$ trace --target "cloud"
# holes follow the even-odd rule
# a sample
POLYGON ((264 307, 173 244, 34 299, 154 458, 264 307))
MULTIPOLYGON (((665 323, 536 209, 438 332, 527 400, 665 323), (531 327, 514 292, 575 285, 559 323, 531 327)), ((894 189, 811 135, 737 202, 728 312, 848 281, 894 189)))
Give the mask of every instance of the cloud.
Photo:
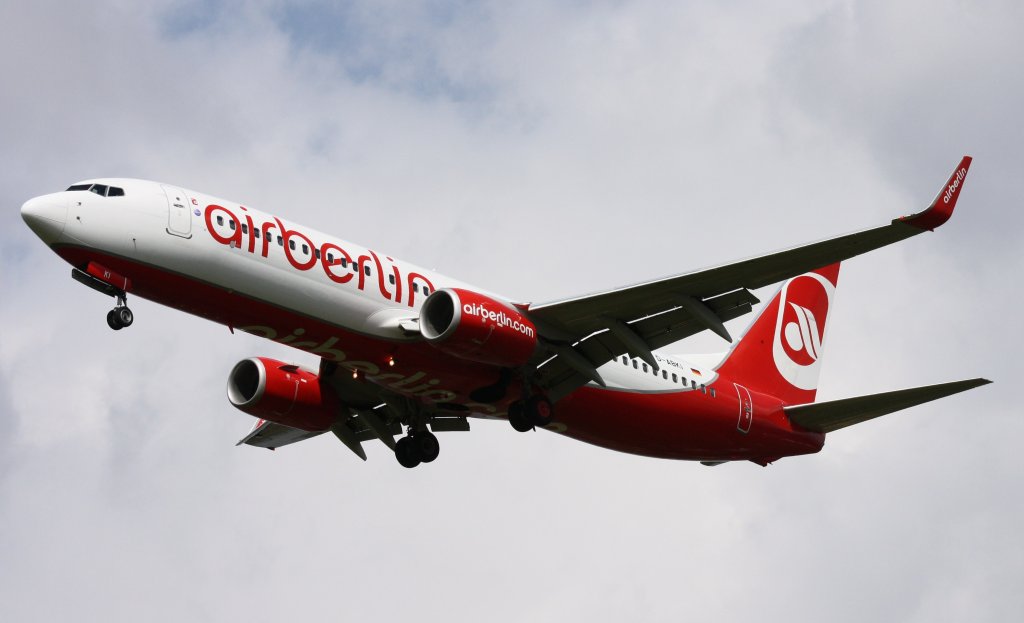
MULTIPOLYGON (((0 7, 3 23, 16 24, 0 44, 0 70, 11 87, 0 102, 0 197, 9 208, 0 215, 0 424, 5 432, 0 448, 0 599, 11 619, 354 618, 494 619, 761 618, 1004 620, 1021 611, 1019 541, 1021 460, 1013 441, 1024 431, 1015 411, 1017 272, 1021 238, 1012 186, 1019 168, 1020 40, 1012 30, 1021 9, 1010 3, 804 3, 572 3, 400 3, 168 2, 145 6, 115 1, 96 5, 38 4, 0 7), (274 452, 231 447, 252 423, 224 400, 225 376, 237 360, 257 353, 310 364, 310 357, 144 301, 133 301, 137 324, 114 335, 102 322, 111 301, 67 280, 67 267, 24 228, 16 209, 25 199, 95 175, 137 175, 231 197, 525 300, 551 299, 705 266, 880 223, 923 207, 964 151, 977 157, 954 220, 940 232, 844 264, 822 380, 825 399, 984 374, 997 384, 830 436, 823 453, 759 468, 752 465, 698 466, 617 454, 544 433, 517 435, 499 422, 473 422, 473 433, 443 437, 441 459, 424 469, 402 470, 379 444, 364 465, 327 436, 274 452)), ((722 349, 717 338, 699 337, 670 351, 722 349)))

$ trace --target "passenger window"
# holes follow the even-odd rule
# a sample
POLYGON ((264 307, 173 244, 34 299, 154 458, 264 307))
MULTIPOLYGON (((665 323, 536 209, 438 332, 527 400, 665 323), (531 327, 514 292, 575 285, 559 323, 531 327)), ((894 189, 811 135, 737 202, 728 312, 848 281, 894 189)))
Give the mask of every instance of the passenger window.
POLYGON ((672 382, 674 383, 678 383, 678 378, 677 374, 673 373, 672 376, 672 382))
POLYGON ((220 214, 216 217, 217 225, 222 226, 223 224, 223 218, 220 214))
POLYGON ((281 236, 277 236, 277 241, 278 245, 283 247, 283 239, 281 236))
POLYGON ((289 243, 289 248, 294 251, 295 249, 296 251, 296 245, 294 240, 290 238, 289 243))
POLYGON ((370 276, 371 272, 370 266, 368 264, 364 266, 364 272, 366 276, 370 276))
POLYGON ((266 241, 270 242, 274 239, 270 231, 269 226, 265 231, 265 237, 266 241))
POLYGON ((354 261, 353 260, 352 267, 352 271, 355 273, 359 272, 358 271, 358 267, 356 262, 354 261))
POLYGON ((124 196, 124 189, 117 187, 109 187, 108 191, 107 196, 111 197, 116 196, 124 196))
POLYGON ((414 293, 418 293, 419 291, 419 286, 417 282, 414 282, 413 285, 413 289, 414 293))
POLYGON ((647 364, 645 363, 642 364, 642 369, 645 373, 649 371, 649 368, 647 364))
POLYGON ((707 387, 703 384, 701 384, 700 387, 701 392, 705 394, 707 393, 706 388, 707 387))
POLYGON ((710 388, 710 394, 712 398, 716 397, 716 391, 714 387, 710 388))
POLYGON ((319 249, 314 249, 314 254, 317 260, 321 259, 321 253, 319 249))
POLYGON ((430 294, 430 290, 429 287, 425 286, 423 288, 423 293, 424 295, 428 295, 430 294))
POLYGON ((639 369, 638 362, 635 360, 634 359, 632 363, 634 369, 639 369))
POLYGON ((302 250, 303 254, 308 254, 309 252, 309 248, 307 244, 303 244, 302 246, 302 250))
POLYGON ((666 370, 662 370, 662 373, 663 379, 667 380, 668 378, 668 373, 666 370))
POLYGON ((348 264, 347 263, 347 259, 343 257, 340 261, 343 268, 347 268, 348 264))
POLYGON ((333 254, 329 253, 327 255, 328 264, 333 265, 334 263, 334 259, 333 254))
POLYGON ((229 221, 229 225, 231 230, 235 230, 236 228, 236 224, 234 220, 232 219, 233 220, 229 221))
POLYGON ((692 380, 691 383, 691 388, 695 390, 696 390, 697 386, 697 384, 695 380, 692 380))
POLYGON ((628 365, 629 361, 628 362, 628 357, 624 355, 623 357, 622 355, 622 363, 626 365, 628 365))
POLYGON ((248 234, 248 225, 243 223, 241 226, 243 234, 248 234))
POLYGON ((394 274, 390 274, 392 275, 389 275, 389 281, 391 285, 395 285, 395 279, 394 274))

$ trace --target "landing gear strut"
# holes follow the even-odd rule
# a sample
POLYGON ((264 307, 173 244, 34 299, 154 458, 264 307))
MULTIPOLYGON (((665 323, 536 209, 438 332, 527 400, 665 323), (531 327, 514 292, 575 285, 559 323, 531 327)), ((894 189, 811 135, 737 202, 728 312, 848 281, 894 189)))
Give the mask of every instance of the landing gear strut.
POLYGON ((513 402, 509 407, 508 416, 510 424, 517 432, 526 432, 536 427, 543 427, 552 423, 554 419, 554 413, 553 406, 547 398, 539 394, 535 394, 523 400, 513 402))
POLYGON ((126 306, 126 295, 122 293, 117 295, 117 303, 114 309, 109 311, 106 318, 108 326, 115 331, 129 326, 133 323, 134 317, 132 311, 126 306))
POLYGON ((421 463, 430 463, 438 457, 440 448, 438 440, 434 434, 426 430, 411 431, 411 432, 397 441, 395 448, 395 454, 398 461, 403 467, 410 468, 416 467, 421 463))

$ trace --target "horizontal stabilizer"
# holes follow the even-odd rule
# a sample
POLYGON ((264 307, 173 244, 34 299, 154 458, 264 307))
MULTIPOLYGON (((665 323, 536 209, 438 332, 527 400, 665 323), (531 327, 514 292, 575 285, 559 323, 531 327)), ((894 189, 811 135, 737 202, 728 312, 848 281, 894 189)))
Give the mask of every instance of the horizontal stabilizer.
POLYGON ((827 433, 904 409, 962 392, 992 382, 986 379, 979 378, 856 397, 841 400, 784 407, 784 411, 792 422, 810 431, 827 433))

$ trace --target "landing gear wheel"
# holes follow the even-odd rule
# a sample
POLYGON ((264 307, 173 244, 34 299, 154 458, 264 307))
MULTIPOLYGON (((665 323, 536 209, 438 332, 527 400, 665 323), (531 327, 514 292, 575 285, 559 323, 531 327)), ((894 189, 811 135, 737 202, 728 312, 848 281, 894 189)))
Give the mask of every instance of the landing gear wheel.
POLYGON ((428 431, 419 431, 412 438, 416 445, 420 461, 424 463, 429 463, 433 461, 438 457, 440 449, 438 440, 435 435, 428 431))
POLYGON ((125 326, 121 322, 116 309, 113 309, 108 312, 106 319, 109 327, 114 330, 120 330, 125 326))
POLYGON ((120 323, 124 328, 132 325, 134 317, 131 310, 126 306, 121 306, 114 310, 120 323))
POLYGON ((554 412, 552 404, 546 397, 539 395, 533 395, 526 401, 525 412, 526 419, 532 426, 543 427, 552 423, 554 419, 554 412))
POLYGON ((508 417, 510 423, 514 430, 521 432, 526 432, 533 429, 533 425, 526 416, 522 401, 516 401, 509 406, 508 417))
POLYGON ((419 448, 414 439, 409 436, 401 437, 396 443, 395 454, 398 461, 403 467, 409 468, 413 468, 419 465, 422 460, 419 452, 419 448))

